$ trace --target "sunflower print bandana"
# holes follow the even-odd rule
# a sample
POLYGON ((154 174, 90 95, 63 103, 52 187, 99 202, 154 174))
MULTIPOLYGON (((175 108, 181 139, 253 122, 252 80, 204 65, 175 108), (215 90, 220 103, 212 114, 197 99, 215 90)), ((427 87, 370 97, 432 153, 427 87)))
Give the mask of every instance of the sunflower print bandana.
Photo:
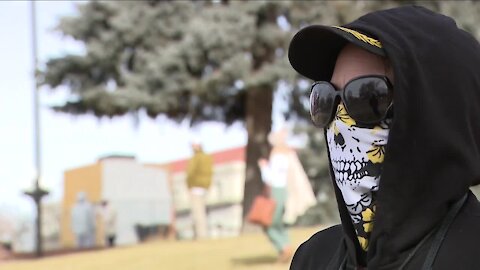
POLYGON ((375 197, 379 184, 382 164, 385 156, 385 148, 388 140, 389 128, 391 120, 385 120, 378 124, 367 126, 358 124, 355 120, 350 117, 342 103, 339 103, 336 113, 335 118, 327 128, 326 133, 332 167, 336 183, 342 194, 354 226, 360 246, 364 251, 368 250, 369 243, 368 241, 374 225, 375 209, 375 197))

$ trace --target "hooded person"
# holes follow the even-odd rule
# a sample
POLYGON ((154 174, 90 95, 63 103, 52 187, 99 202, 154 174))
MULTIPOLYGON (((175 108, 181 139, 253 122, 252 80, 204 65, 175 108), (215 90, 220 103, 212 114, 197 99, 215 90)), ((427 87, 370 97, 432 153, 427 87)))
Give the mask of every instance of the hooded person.
POLYGON ((342 224, 318 232, 298 248, 291 264, 290 270, 346 269, 480 269, 480 204, 468 187, 480 183, 480 44, 470 34, 458 28, 453 19, 418 6, 405 6, 369 13, 344 26, 311 25, 300 30, 293 38, 289 47, 289 60, 294 69, 302 75, 314 81, 310 97, 312 122, 323 130, 326 138, 331 173, 342 224))

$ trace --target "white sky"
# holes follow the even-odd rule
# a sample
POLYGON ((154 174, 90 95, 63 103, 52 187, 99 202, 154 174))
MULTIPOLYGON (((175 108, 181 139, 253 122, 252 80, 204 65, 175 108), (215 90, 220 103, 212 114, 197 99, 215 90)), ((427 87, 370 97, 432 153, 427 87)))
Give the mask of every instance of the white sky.
MULTIPOLYGON (((189 144, 192 136, 197 136, 203 141, 206 151, 213 151, 245 145, 247 140, 246 133, 242 126, 238 125, 228 128, 221 124, 207 124, 190 131, 187 126, 178 126, 164 120, 153 120, 143 117, 137 127, 131 117, 98 120, 90 116, 73 117, 68 115, 55 113, 48 108, 48 104, 60 102, 66 97, 65 92, 42 91, 40 96, 41 118, 41 133, 42 185, 52 192, 45 201, 60 201, 63 196, 63 172, 67 169, 78 167, 95 162, 99 156, 116 153, 134 154, 140 162, 165 162, 187 157, 191 154, 189 144)), ((32 94, 33 90, 31 39, 30 3, 26 1, 0 1, 0 58, 4 64, 0 66, 0 207, 0 213, 5 211, 30 216, 33 211, 33 203, 21 192, 33 185, 34 169, 33 106, 32 94)), ((75 14, 75 3, 71 1, 37 1, 37 28, 38 50, 40 64, 50 57, 72 52, 79 52, 82 48, 72 40, 63 37, 53 29, 61 16, 75 14)))

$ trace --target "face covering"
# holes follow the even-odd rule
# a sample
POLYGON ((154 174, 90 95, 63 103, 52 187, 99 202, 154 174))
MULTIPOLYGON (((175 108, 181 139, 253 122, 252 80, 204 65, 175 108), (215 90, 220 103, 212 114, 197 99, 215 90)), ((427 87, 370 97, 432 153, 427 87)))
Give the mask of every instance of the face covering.
POLYGON ((373 228, 373 222, 375 214, 375 195, 379 185, 381 169, 385 154, 385 149, 387 142, 389 131, 389 127, 391 120, 387 119, 376 125, 371 125, 367 126, 358 124, 347 113, 344 106, 340 103, 337 109, 335 118, 326 130, 326 134, 332 167, 336 183, 342 194, 355 229, 360 246, 364 251, 368 251, 368 240, 373 228))

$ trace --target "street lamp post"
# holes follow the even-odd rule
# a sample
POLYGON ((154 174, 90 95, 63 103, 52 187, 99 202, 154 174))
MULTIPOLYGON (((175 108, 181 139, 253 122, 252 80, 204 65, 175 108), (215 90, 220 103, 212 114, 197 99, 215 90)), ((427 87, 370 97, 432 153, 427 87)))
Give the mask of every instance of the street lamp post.
POLYGON ((32 198, 36 207, 36 233, 35 237, 36 249, 36 256, 39 257, 43 255, 41 231, 42 233, 42 215, 41 202, 42 198, 48 194, 48 191, 44 190, 40 187, 41 166, 40 137, 40 126, 39 105, 39 101, 36 77, 37 65, 37 46, 36 19, 35 0, 30 1, 31 13, 32 47, 34 86, 33 100, 34 102, 34 139, 35 161, 36 172, 34 182, 34 186, 32 190, 24 192, 24 193, 32 198))

